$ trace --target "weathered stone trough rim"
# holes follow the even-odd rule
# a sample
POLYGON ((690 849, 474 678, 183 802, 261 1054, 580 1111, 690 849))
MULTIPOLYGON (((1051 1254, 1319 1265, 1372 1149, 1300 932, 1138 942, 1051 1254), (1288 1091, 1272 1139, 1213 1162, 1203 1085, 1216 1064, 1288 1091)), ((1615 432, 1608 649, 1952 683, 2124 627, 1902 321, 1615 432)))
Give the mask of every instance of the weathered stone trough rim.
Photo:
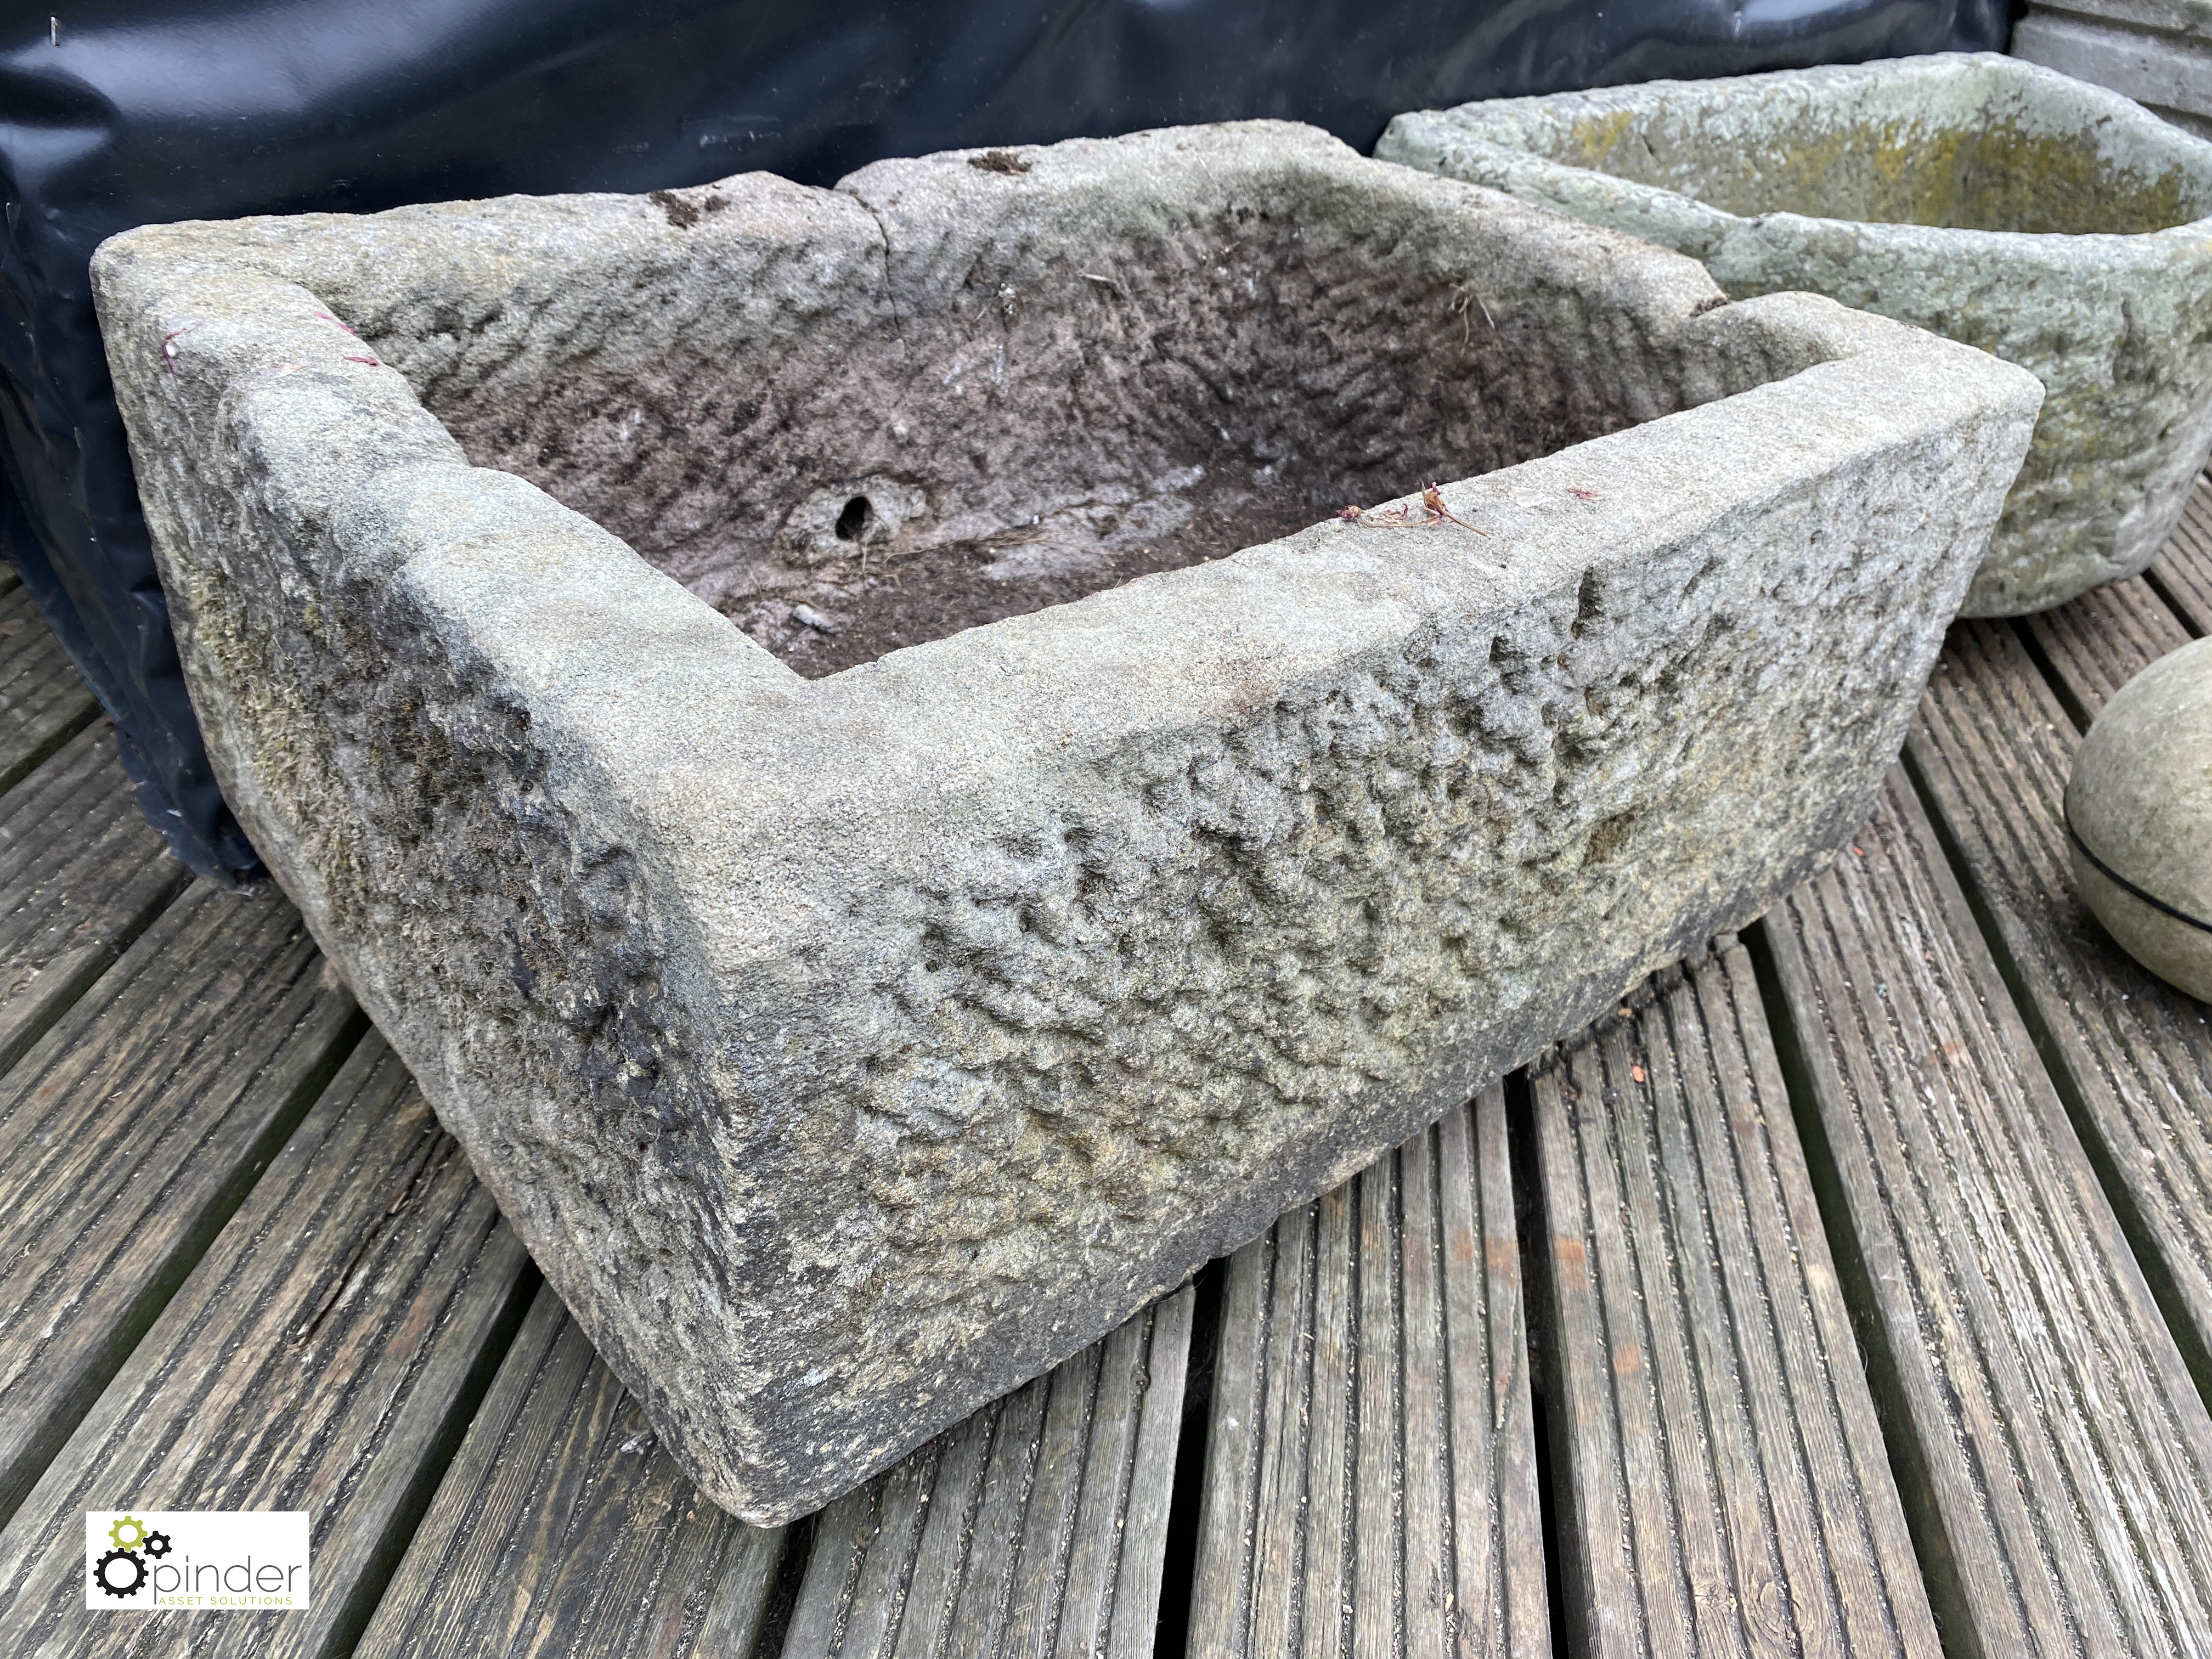
MULTIPOLYGON (((376 439, 398 449, 451 446, 452 459, 376 463, 375 441, 353 435, 363 483, 348 501, 315 502, 307 516, 367 526, 383 492, 489 489, 526 503, 541 569, 550 554, 575 590, 534 586, 518 608, 509 568, 487 567, 493 582, 454 597, 483 609, 453 612, 469 646, 500 656, 516 678, 576 717, 568 732, 642 803, 680 775, 688 803, 704 776, 741 775, 750 755, 819 744, 825 718, 866 728, 881 714, 925 751, 965 750, 982 726, 966 712, 927 727, 909 720, 917 680, 933 678, 975 714, 1004 714, 1000 678, 1014 673, 1036 687, 1065 678, 1056 635, 1123 633, 1133 647, 1122 668, 1150 672, 1163 653, 1139 635, 1166 624, 1188 636, 1191 671, 1173 678, 1193 726, 1230 712, 1208 695, 1255 651, 1285 674, 1282 653, 1305 646, 1334 655, 1362 587, 1392 611, 1455 579, 1501 610, 1607 564, 1608 526, 1648 529, 1655 515, 1675 535, 1709 517, 1711 495, 1740 503, 1747 479, 1787 490, 1802 480, 1803 461, 1850 452, 1854 410, 1893 401, 1941 408, 1948 399, 1924 376, 1929 351, 1982 355, 1808 294, 1769 295, 1682 314, 1686 328, 1754 330, 1827 355, 1770 382, 1528 461, 1441 486, 1452 512, 1490 533, 1480 538, 1449 524, 1410 528, 1327 521, 1206 563, 1142 577, 1084 598, 902 649, 820 679, 804 678, 606 530, 513 474, 470 465, 398 372, 327 325, 337 314, 307 289, 270 276, 255 327, 264 343, 258 363, 226 375, 264 379, 277 397, 309 400, 369 382, 386 418, 376 439), (1616 465, 1650 439, 1695 426, 1713 427, 1702 448, 1732 457, 1728 486, 1700 499, 1683 478, 1653 479, 1652 501, 1578 496, 1576 468, 1601 455, 1616 465), (1176 622, 1207 589, 1249 580, 1275 586, 1316 623, 1261 639, 1176 622), (533 661, 533 647, 554 635, 532 621, 532 602, 596 623, 599 647, 580 664, 533 661), (711 736, 712 747, 639 742, 655 729, 711 736), (270 321, 287 313, 311 339, 283 339, 270 321), (689 650, 706 677, 681 671, 689 650)), ((215 338, 198 319, 183 333, 120 317, 104 320, 116 349, 164 351, 183 379, 215 338)), ((1055 695, 1056 706, 1082 708, 1081 732, 1094 748, 1158 725, 1126 723, 1127 702, 1085 694, 1088 672, 1055 695)), ((225 783, 258 842, 273 838, 241 756, 224 751, 243 791, 225 783)), ((451 534, 412 552, 410 562, 482 545, 458 514, 451 534)), ((204 265, 196 277, 228 283, 264 274, 250 257, 234 266, 204 265)), ((896 748, 871 745, 874 779, 899 772, 896 748)), ((689 807, 654 827, 675 834, 696 821, 689 807)), ((224 235, 234 225, 200 221, 173 228, 224 235)), ((97 260, 143 236, 143 230, 112 239, 97 260)), ((1048 726, 1026 734, 1044 743, 1066 737, 1048 726)), ((1419 505, 1414 493, 1376 508, 1419 505)), ((178 618, 189 648, 193 617, 178 618)))
MULTIPOLYGON (((1857 219, 1781 210, 1747 215, 1725 210, 1686 191, 1645 183, 1598 166, 1561 161, 1539 149, 1490 137, 1468 112, 1481 109, 1503 112, 1519 106, 1559 106, 1582 99, 1600 106, 1610 98, 1700 92, 1716 82, 1662 78, 1616 88, 1474 102, 1438 110, 1407 112, 1394 117, 1376 149, 1386 157, 1395 133, 1412 125, 1438 120, 1462 129, 1458 142, 1492 149, 1532 178, 1577 188, 1593 176, 1633 203, 1708 221, 1716 236, 1776 221, 1879 234, 1890 229, 1911 233, 1913 241, 1941 240, 1931 252, 1984 250, 2033 251, 2051 261, 2108 266, 2116 252, 2131 254, 2162 240, 2212 238, 2212 213, 2154 229, 2133 232, 2007 231, 1894 219, 1857 219)), ((2105 106, 2108 119, 2169 141, 2204 149, 2212 164, 2212 142, 2168 123, 2121 94, 2022 59, 1990 52, 1933 54, 1852 64, 1765 71, 1726 78, 1726 84, 1869 81, 1906 76, 1953 78, 2002 65, 1998 74, 2047 79, 2064 86, 2068 96, 2105 106)))
MULTIPOLYGON (((358 477, 412 471, 416 485, 429 487, 434 466, 453 483, 477 478, 526 494, 547 544, 565 543, 574 571, 612 584, 592 596, 592 610, 611 626, 641 616, 659 619, 641 634, 635 660, 647 671, 662 667, 679 640, 713 650, 718 702, 757 730, 763 703, 806 723, 858 696, 900 697, 915 674, 957 674, 965 660, 1020 641, 1029 672, 1048 677, 1058 662, 1048 636, 1063 629, 1097 633, 1146 623, 1235 572, 1312 581, 1321 599, 1323 582, 1352 574, 1314 562, 1292 572, 1285 561, 1356 554, 1382 581, 1415 557, 1431 589, 1448 568, 1490 591, 1504 605, 1591 567, 1590 544, 1613 518, 1629 525, 1646 520, 1650 505, 1581 499, 1564 479, 1540 510, 1522 501, 1529 483, 1583 456, 1641 445, 1643 435, 1725 418, 1716 412, 1742 399, 1785 398, 1790 406, 1759 422, 1759 445, 1713 453, 1804 455, 1842 438, 1853 387, 1821 386, 1825 378, 1844 374, 1867 386, 1885 378, 1905 402, 1940 404, 1920 369, 1901 365, 1938 350, 1962 367, 1984 355, 1813 295, 1787 293, 1729 303, 1693 258, 1651 247, 1653 264, 1674 266, 1680 327, 1714 336, 1736 329, 1765 337, 1797 362, 1765 383, 1513 466, 1442 484, 1447 504, 1491 535, 1479 538, 1449 524, 1411 529, 1322 520, 1300 531, 1199 565, 1145 576, 1069 603, 968 629, 815 680, 803 678, 602 526, 513 474, 471 465, 397 369, 376 362, 329 302, 282 272, 290 256, 312 255, 314 226, 362 218, 335 214, 236 221, 191 221, 125 232, 105 243, 94 258, 95 295, 106 307, 111 264, 174 235, 198 246, 185 261, 192 285, 265 282, 264 303, 247 328, 262 340, 258 363, 223 370, 232 381, 268 377, 277 395, 373 383, 390 443, 448 453, 410 466, 379 458, 362 442, 358 477), (1561 548, 1546 546, 1553 506, 1575 514, 1578 529, 1561 548), (255 243, 260 227, 273 222, 307 233, 282 249, 255 243), (1116 617, 1141 598, 1151 617, 1116 617), (1878 375, 1879 365, 1900 359, 1894 374, 1878 375), (899 684, 863 692, 882 678, 899 684)), ((155 331, 151 319, 101 316, 112 353, 137 349, 159 356, 185 380, 235 307, 214 301, 169 308, 185 321, 155 331)), ((599 731, 611 710, 638 703, 637 688, 657 676, 612 671, 603 654, 592 659, 609 700, 586 707, 580 732, 599 731)), ((1495 209, 1528 210, 1516 198, 1453 179, 1427 179, 1426 183, 1485 199, 1495 209)), ((540 638, 525 622, 488 620, 478 642, 540 638)), ((663 715, 699 705, 696 685, 686 680, 659 705, 663 715)), ((1417 507, 1420 480, 1409 480, 1408 494, 1373 508, 1417 507)), ((643 198, 601 193, 553 201, 643 203, 643 198)), ((1201 653, 1219 640, 1218 629, 1188 629, 1201 653)), ((316 504, 333 522, 342 516, 338 501, 316 504)), ((465 210, 527 197, 440 205, 465 210)), ((398 218, 422 210, 402 208, 367 218, 398 218)), ((351 507, 362 508, 373 487, 364 481, 351 507)), ((1205 677, 1186 674, 1176 683, 1188 690, 1205 677)), ((733 722, 729 736, 742 740, 746 726, 733 722)), ((737 174, 721 188, 758 176, 737 174)))
MULTIPOLYGON (((817 924, 758 896, 868 889, 934 870, 929 854, 985 822, 1003 777, 1121 779, 1139 747, 1221 730, 1297 692, 1402 666, 1433 641, 1482 639, 1547 604, 1572 616, 1578 582, 1602 574, 1631 596, 1660 549, 1712 544, 1915 445, 2007 447, 2041 395, 2032 377, 1964 347, 1802 294, 1729 304, 1691 258, 1639 247, 1634 314, 1767 363, 1775 379, 1534 460, 1443 487, 1452 510, 1492 533, 1323 524, 1231 556, 908 648, 817 681, 805 681, 616 537, 515 476, 473 467, 404 380, 243 226, 205 225, 131 232, 100 249, 94 275, 111 358, 207 453, 246 457, 256 512, 280 527, 308 632, 323 596, 366 586, 398 597, 449 672, 514 691, 558 799, 584 800, 638 862, 665 950, 667 1018, 703 1038, 695 1063, 736 1098, 744 1087, 728 987, 785 963, 794 930, 817 924), (918 819, 939 839, 904 846, 878 826, 918 819), (1594 461, 1607 470, 1601 498, 1586 500, 1594 461)), ((283 787, 258 769, 289 763, 268 710, 236 707, 218 666, 240 648, 195 603, 222 583, 220 546, 187 535, 180 454, 145 447, 132 436, 192 690, 225 792, 327 951, 362 970, 355 988, 447 1121, 471 1148, 515 1143, 514 1090, 486 1088, 432 994, 408 981, 404 945, 349 933, 332 878, 288 829, 283 787)), ((802 1514, 860 1477, 845 1443, 811 1445, 825 1473, 770 1497, 702 1472, 759 1460, 748 1432, 687 1419, 635 1358, 628 1320, 750 1389, 797 1385, 728 1365, 731 1335, 768 1315, 718 1302, 711 1282, 690 1304, 655 1303, 654 1246, 684 1243, 690 1217, 625 1200, 617 1261, 547 1251, 562 1216, 495 1158, 477 1169, 599 1349, 716 1503, 758 1522, 802 1514)), ((1355 1139, 1318 1121, 1283 1153, 1322 1192, 1522 1058, 1492 1034, 1440 1042, 1382 1096, 1388 1111, 1355 1139)), ((1273 1221, 1251 1198, 1129 1251, 1104 1295, 1130 1311, 1273 1221)), ((1631 961, 1593 963, 1571 994, 1586 1013, 1709 931, 1750 920, 1734 889, 1680 900, 1689 915, 1631 961)), ((1463 201, 1561 243, 1601 234, 1497 194, 1331 152, 1411 195, 1463 201)), ((991 1328, 1012 1380, 1042 1370, 1095 1333, 991 1328)), ((1799 875, 1856 827, 1863 801, 1838 803, 1799 875)), ((880 1468, 939 1426, 919 1418, 865 1455, 880 1468)), ((750 1121, 698 1124, 706 1138, 785 1133, 750 1121)), ((1879 716, 1902 738, 1905 699, 1879 716)))

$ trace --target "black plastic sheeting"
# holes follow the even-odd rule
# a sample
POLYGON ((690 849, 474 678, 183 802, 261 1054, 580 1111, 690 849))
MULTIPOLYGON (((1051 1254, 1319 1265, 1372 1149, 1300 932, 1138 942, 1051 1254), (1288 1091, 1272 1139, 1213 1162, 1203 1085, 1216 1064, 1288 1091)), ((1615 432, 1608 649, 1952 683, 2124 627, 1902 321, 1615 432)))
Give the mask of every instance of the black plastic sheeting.
POLYGON ((254 853, 221 799, 184 686, 88 295, 88 258, 104 237, 145 222, 305 210, 374 211, 404 204, 516 192, 641 191, 762 168, 822 185, 871 160, 955 147, 1026 143, 1224 118, 1276 116, 1317 124, 1365 151, 1395 112, 1482 98, 1962 49, 2003 49, 2009 0, 276 0, 225 6, 185 0, 96 0, 62 11, 0 11, 0 183, 6 195, 0 274, 0 536, 32 596, 115 720, 120 750, 147 813, 193 870, 233 886, 259 874, 254 853))

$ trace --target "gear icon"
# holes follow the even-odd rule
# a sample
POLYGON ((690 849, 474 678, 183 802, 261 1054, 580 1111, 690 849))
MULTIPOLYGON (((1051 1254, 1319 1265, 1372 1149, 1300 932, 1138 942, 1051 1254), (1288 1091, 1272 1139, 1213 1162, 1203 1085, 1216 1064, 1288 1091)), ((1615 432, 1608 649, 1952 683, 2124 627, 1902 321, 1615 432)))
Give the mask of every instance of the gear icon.
POLYGON ((147 1571, 143 1564, 133 1551, 116 1547, 102 1556, 93 1569, 93 1576, 101 1589, 112 1597, 123 1598, 136 1595, 145 1582, 147 1571), (118 1577, 111 1577, 111 1568, 125 1562, 131 1570, 128 1583, 118 1582, 118 1577))
POLYGON ((146 1533, 144 1523, 135 1516, 125 1514, 112 1524, 109 1532, 111 1543, 118 1551, 134 1551, 145 1541, 146 1533), (127 1529, 131 1535, 127 1539, 124 1535, 127 1529))
POLYGON ((144 1554, 157 1560, 169 1553, 172 1547, 172 1541, 168 1534, 160 1530, 155 1530, 147 1534, 143 1547, 144 1554))

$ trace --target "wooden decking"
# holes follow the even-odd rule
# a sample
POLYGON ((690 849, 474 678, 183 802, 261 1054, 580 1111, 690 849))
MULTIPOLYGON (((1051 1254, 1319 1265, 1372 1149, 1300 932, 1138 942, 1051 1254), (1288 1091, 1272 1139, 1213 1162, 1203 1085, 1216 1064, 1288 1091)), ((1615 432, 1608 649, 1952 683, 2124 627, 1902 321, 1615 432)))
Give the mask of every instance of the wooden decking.
POLYGON ((1901 761, 1850 851, 1755 927, 1635 988, 1610 1014, 1103 1339, 810 1519, 774 1532, 739 1526, 697 1496, 538 1275, 454 1145, 279 898, 241 902, 191 884, 138 818, 95 710, 9 578, 0 574, 0 1648, 12 1655, 729 1656, 731 1659, 1474 1659, 1474 1656, 2212 1654, 2212 1011, 2150 980, 2108 943, 2074 897, 2057 804, 2080 731, 2134 671, 2212 628, 2212 483, 2153 572, 2031 621, 1955 628, 1901 761), (82 1604, 84 1510, 304 1507, 313 1518, 313 1607, 295 1613, 88 1613, 82 1604))

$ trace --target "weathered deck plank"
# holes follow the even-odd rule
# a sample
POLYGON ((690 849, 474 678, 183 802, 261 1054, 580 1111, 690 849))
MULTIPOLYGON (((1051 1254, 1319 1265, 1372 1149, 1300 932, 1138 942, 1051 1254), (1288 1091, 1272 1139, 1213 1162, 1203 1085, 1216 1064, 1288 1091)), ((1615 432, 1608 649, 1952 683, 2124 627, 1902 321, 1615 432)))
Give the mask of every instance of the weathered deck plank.
POLYGON ((200 885, 180 896, 4 1077, 0 1077, 0 1522, 17 1505, 292 1129, 363 1027, 349 994, 328 977, 295 910, 280 901, 243 902, 200 885))
MULTIPOLYGON (((2149 661, 2188 642, 2191 637, 2172 611, 2147 582, 2137 579, 2098 588, 2055 610, 2031 617, 2016 624, 2051 670, 2051 686, 2077 724, 2086 725, 2118 689, 2149 661)), ((1964 637, 1990 631, 1984 625, 1959 630, 1964 637)))
POLYGON ((0 596, 0 790, 10 789, 99 713, 96 701, 66 656, 59 642, 38 616, 27 591, 13 580, 0 596))
POLYGON ((704 1500, 658 1443, 639 1407, 599 1361, 552 1291, 542 1286, 431 1505, 361 1638, 356 1659, 427 1659, 433 1655, 495 1659, 556 1654, 566 1659, 665 1659, 751 1655, 784 1548, 785 1532, 743 1527, 704 1500))
POLYGON ((1495 1085, 1342 1188, 1291 1212, 1230 1261, 1222 1297, 1188 1651, 1205 1659, 1277 1659, 1277 1656, 1540 1656, 1551 1650, 1522 1297, 1502 1087, 1495 1085))
POLYGON ((1049 1373, 988 1407, 818 1515, 782 1659, 927 1659, 940 1654, 988 1659, 1019 1655, 1139 1659, 1152 1652, 1194 1297, 1187 1285, 1049 1373))
MULTIPOLYGON (((1973 886, 1998 956, 2043 1054, 2098 1165, 2193 1370, 2212 1387, 2212 1030, 2205 1006, 2145 973, 2112 942, 2079 900, 2059 805, 2078 735, 2068 712, 2006 629, 1974 624, 1956 629, 1915 728, 1909 751, 1949 843, 1973 886)), ((2142 582, 2106 587, 2037 623, 2035 636, 2078 719, 2092 719, 2112 691, 2151 659, 2188 641, 2186 633, 2142 582)))
POLYGON ((1893 1405, 1892 1449, 1902 1440, 1936 1607, 1955 1646, 1988 1655, 2198 1654, 2212 1651, 2212 1425, 1917 799, 1895 774, 1852 854, 1789 897, 1764 924, 1814 1110, 1820 1155, 1852 1230, 1873 1367, 1893 1405))
POLYGON ((1564 1470, 1569 1616, 1590 1655, 1937 1655, 1937 1638, 1747 952, 1727 939, 1714 955, 1661 975, 1590 1033, 1529 1069, 1541 1187, 1547 1224, 1564 1470))
POLYGON ((2212 473, 2199 477, 2177 528, 2148 572, 2150 583, 2186 621, 2191 631, 2199 637, 2212 633, 2212 473))
MULTIPOLYGON (((1186 1288, 1059 1369, 976 1415, 815 1517, 811 1552, 781 1650, 785 1659, 1038 1654, 1140 1656, 1152 1652, 1192 1298, 1186 1288)), ((656 1442, 637 1404, 599 1361, 550 1291, 541 1291, 422 1526, 362 1638, 357 1659, 429 1654, 589 1656, 749 1654, 759 1635, 790 1529, 763 1531, 732 1522, 698 1493, 656 1442)))
POLYGON ((141 1653, 188 1645, 193 1655, 345 1655, 435 1486, 444 1450, 457 1442, 535 1279, 525 1254, 397 1058, 373 1035, 356 1049, 0 1535, 0 1597, 12 1607, 11 1650, 41 1656, 141 1653), (305 1509, 312 1518, 313 1598, 306 1613, 89 1614, 82 1606, 82 1513, 104 1509, 305 1509))
POLYGON ((16 787, 0 796, 0 1072, 14 1063, 185 888, 191 874, 140 815, 106 728, 96 723, 70 739, 16 787))

